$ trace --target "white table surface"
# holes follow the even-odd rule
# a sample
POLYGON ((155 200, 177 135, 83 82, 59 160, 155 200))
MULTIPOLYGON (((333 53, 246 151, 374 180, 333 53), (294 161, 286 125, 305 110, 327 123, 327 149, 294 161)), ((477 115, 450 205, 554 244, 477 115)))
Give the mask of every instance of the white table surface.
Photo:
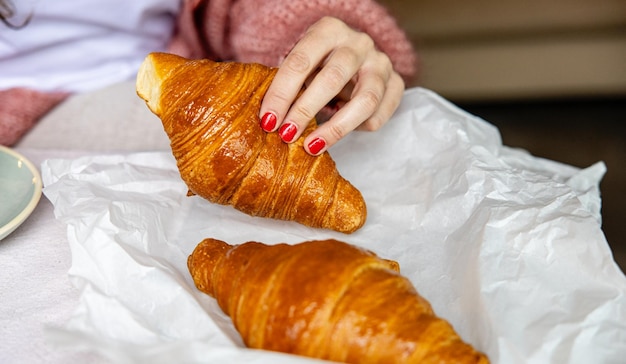
MULTIPOLYGON (((2 272, 0 280, 0 329, 2 336, 0 343, 0 363, 94 363, 102 361, 91 353, 72 352, 54 347, 46 342, 44 332, 46 327, 63 324, 78 303, 78 292, 72 285, 68 277, 68 270, 71 264, 71 257, 64 224, 54 218, 53 206, 43 194, 38 205, 28 219, 11 234, 0 242, 0 265, 2 272)), ((38 167, 44 159, 55 157, 69 158, 85 154, 77 151, 29 150, 17 149, 38 167)))
MULTIPOLYGON (((64 223, 55 218, 52 203, 42 194, 39 204, 29 218, 11 234, 0 242, 0 363, 102 363, 104 359, 92 353, 53 347, 46 339, 46 327, 61 327, 70 317, 79 302, 79 292, 71 283, 68 273, 71 263, 71 255, 64 223)), ((125 151, 164 150, 168 148, 168 142, 160 124, 135 95, 133 85, 127 83, 89 94, 74 97, 56 109, 37 126, 15 149, 39 167, 44 160, 54 158, 71 159, 86 155, 125 151)))
MULTIPOLYGON (((20 364, 51 363, 96 363, 104 361, 93 354, 56 348, 45 340, 46 327, 63 325, 79 302, 79 291, 72 286, 68 276, 68 270, 71 265, 71 257, 64 223, 55 219, 51 202, 43 194, 38 205, 28 219, 12 233, 0 242, 0 363, 20 364)), ((160 122, 147 108, 144 102, 136 96, 133 82, 124 82, 93 92, 72 96, 39 121, 36 127, 22 139, 14 149, 30 159, 38 168, 44 160, 52 158, 73 158, 94 153, 99 154, 110 152, 151 150, 168 148, 168 141, 160 122)))

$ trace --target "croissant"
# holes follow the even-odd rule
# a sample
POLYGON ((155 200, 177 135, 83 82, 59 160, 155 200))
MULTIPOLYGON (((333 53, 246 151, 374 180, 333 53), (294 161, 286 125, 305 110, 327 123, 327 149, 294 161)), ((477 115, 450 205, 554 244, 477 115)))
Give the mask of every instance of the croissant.
POLYGON ((151 53, 146 57, 137 75, 137 93, 160 119, 169 138, 181 177, 187 185, 190 195, 198 195, 214 203, 229 205, 249 215, 294 221, 311 227, 326 228, 350 234, 363 226, 367 215, 365 202, 359 190, 340 175, 331 156, 327 152, 314 158, 303 150, 303 139, 317 126, 313 119, 301 137, 292 144, 285 144, 276 133, 267 133, 260 129, 258 115, 262 99, 277 70, 262 65, 231 62, 215 62, 208 60, 190 60, 167 53, 151 53))
POLYGON ((488 363, 487 357, 462 340, 447 321, 435 316, 429 303, 417 293, 410 281, 399 274, 399 266, 397 262, 380 258, 371 252, 337 240, 311 241, 293 245, 282 244, 274 245, 252 242, 232 246, 217 239, 204 239, 188 258, 188 267, 195 284, 199 290, 215 298, 222 310, 229 315, 247 347, 284 352, 328 360, 352 363, 488 363))

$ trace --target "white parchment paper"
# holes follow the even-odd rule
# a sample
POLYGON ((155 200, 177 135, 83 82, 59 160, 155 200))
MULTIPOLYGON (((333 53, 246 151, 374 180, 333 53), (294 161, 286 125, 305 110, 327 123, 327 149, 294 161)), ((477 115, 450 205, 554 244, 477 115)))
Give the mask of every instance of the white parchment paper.
POLYGON ((43 163, 44 194, 54 204, 55 216, 66 223, 72 255, 69 277, 81 293, 80 304, 66 326, 47 329, 49 338, 56 344, 97 351, 114 362, 178 362, 281 363, 312 362, 305 358, 245 348, 229 320, 213 300, 195 289, 186 268, 186 258, 204 237, 214 237, 235 244, 253 240, 270 244, 334 238, 373 250, 381 256, 399 261, 402 274, 410 278, 420 293, 430 301, 438 315, 450 321, 463 338, 488 355, 493 363, 623 363, 626 356, 626 279, 614 261, 601 229, 599 183, 606 169, 602 162, 581 170, 503 146, 497 129, 480 119, 463 112, 430 91, 419 88, 408 90, 394 118, 378 133, 354 132, 330 151, 342 174, 361 190, 368 204, 368 220, 363 228, 351 235, 304 227, 296 223, 247 216, 230 207, 211 204, 198 197, 188 197, 170 152, 94 156, 71 160, 49 160, 43 163))

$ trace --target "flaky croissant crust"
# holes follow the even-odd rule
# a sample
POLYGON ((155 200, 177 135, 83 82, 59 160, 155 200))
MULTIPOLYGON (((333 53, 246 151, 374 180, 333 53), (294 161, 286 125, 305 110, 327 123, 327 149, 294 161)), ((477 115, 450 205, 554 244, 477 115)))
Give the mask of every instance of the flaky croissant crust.
POLYGON ((201 196, 212 202, 231 205, 249 215, 296 221, 308 226, 326 228, 347 233, 353 232, 363 225, 367 215, 365 202, 360 192, 339 174, 334 162, 327 152, 315 158, 303 151, 303 140, 316 126, 314 119, 298 140, 291 144, 283 143, 277 133, 266 133, 258 126, 258 115, 262 99, 277 70, 260 65, 229 62, 213 62, 209 60, 189 60, 169 54, 153 53, 146 58, 139 71, 137 81, 137 93, 147 101, 148 107, 162 120, 164 128, 169 137, 178 168, 191 193, 201 196))
POLYGON ((410 281, 400 275, 398 263, 377 257, 374 253, 336 240, 310 241, 293 245, 284 244, 270 245, 254 242, 232 246, 217 239, 204 239, 188 258, 189 270, 198 289, 216 298, 223 311, 229 315, 248 347, 272 350, 349 363, 489 363, 487 358, 462 341, 449 323, 435 315, 429 303, 417 293, 410 281))

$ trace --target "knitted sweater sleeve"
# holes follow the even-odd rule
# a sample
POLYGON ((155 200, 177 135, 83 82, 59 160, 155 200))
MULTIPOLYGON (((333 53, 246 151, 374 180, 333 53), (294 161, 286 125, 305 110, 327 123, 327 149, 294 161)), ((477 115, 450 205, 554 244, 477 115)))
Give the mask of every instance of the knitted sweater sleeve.
POLYGON ((0 90, 0 145, 11 146, 17 142, 36 122, 39 118, 48 112, 67 97, 69 94, 62 92, 42 92, 25 88, 12 88, 5 90, 0 90))
POLYGON ((354 29, 367 33, 374 41, 378 48, 389 56, 396 71, 407 81, 415 76, 417 69, 417 56, 405 33, 384 6, 371 0, 186 0, 178 22, 178 30, 171 44, 171 51, 190 57, 206 57, 218 60, 234 60, 244 62, 256 62, 272 66, 278 66, 284 58, 301 37, 309 26, 326 15, 340 19, 354 29))

